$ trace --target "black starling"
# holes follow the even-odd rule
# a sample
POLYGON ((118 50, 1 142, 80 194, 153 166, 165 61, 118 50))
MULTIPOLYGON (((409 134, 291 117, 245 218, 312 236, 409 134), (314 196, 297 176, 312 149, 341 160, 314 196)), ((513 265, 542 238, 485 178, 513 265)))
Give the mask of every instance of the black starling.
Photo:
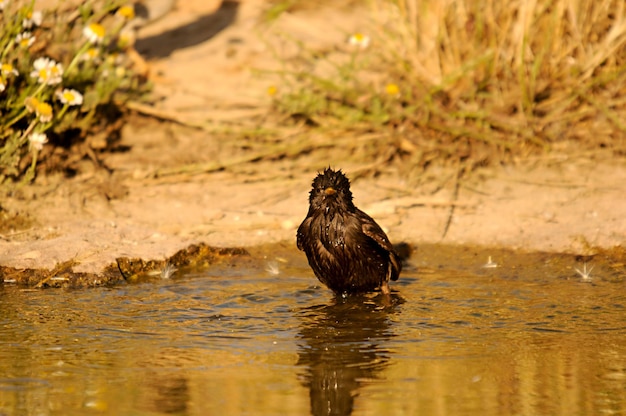
POLYGON ((380 288, 383 294, 390 294, 389 280, 397 280, 401 269, 401 261, 385 233, 373 219, 353 204, 349 179, 341 172, 327 168, 313 180, 309 201, 309 212, 297 231, 297 247, 306 253, 310 265, 318 279, 337 294, 347 294, 367 292, 380 288))

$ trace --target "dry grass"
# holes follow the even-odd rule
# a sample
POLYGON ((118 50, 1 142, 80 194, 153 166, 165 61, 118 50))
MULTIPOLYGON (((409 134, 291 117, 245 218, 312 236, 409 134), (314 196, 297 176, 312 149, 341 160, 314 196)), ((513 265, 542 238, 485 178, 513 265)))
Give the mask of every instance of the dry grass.
POLYGON ((422 167, 435 160, 461 160, 472 165, 549 150, 557 143, 567 142, 583 149, 609 148, 617 155, 626 155, 626 4, 621 0, 546 0, 477 2, 470 0, 407 0, 379 1, 370 3, 376 31, 370 34, 373 43, 364 51, 345 51, 344 58, 334 59, 331 64, 318 54, 303 48, 299 67, 294 65, 283 73, 290 91, 277 97, 277 109, 317 126, 339 127, 351 132, 378 132, 386 135, 369 148, 355 152, 355 140, 337 141, 337 148, 346 148, 346 155, 360 154, 367 159, 386 157, 422 167), (385 85, 398 85, 399 96, 385 95, 385 85))

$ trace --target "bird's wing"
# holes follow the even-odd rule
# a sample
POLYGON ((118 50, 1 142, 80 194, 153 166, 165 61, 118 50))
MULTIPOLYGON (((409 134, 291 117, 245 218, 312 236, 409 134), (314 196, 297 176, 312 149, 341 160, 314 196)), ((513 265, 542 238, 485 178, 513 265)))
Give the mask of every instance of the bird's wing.
POLYGON ((362 230, 364 234, 375 241, 379 245, 386 250, 390 252, 394 251, 392 244, 389 241, 385 233, 375 221, 370 217, 365 214, 362 218, 362 230))
POLYGON ((381 247, 389 253, 390 267, 389 274, 389 278, 394 281, 397 280, 402 267, 401 262, 393 246, 382 229, 380 227, 373 219, 366 214, 363 217, 362 229, 364 234, 376 242, 381 247))
POLYGON ((302 251, 304 250, 304 230, 310 228, 310 226, 312 219, 308 216, 301 224, 298 229, 297 232, 297 248, 302 251))

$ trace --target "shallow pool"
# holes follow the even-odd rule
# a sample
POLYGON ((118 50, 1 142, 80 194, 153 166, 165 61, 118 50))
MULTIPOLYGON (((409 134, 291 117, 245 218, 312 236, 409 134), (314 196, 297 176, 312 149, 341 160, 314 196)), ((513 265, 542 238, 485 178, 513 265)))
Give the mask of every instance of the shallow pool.
POLYGON ((341 299, 317 283, 302 254, 289 245, 253 249, 251 259, 200 271, 178 271, 170 278, 104 288, 72 290, 35 290, 0 284, 0 415, 306 415, 626 415, 626 294, 623 274, 593 258, 587 266, 588 279, 582 279, 583 262, 567 256, 434 246, 421 247, 394 286, 391 300, 378 295, 341 299))

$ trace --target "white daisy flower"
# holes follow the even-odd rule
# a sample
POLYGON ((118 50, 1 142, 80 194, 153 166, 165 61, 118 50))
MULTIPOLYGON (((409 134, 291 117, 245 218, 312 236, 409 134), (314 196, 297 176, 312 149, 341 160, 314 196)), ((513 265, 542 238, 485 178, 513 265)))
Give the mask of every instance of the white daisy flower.
POLYGON ((369 46, 370 42, 370 37, 364 34, 360 33, 355 33, 349 37, 348 41, 349 45, 357 47, 360 49, 365 49, 369 46))
POLYGON ((48 82, 49 85, 54 85, 62 82, 63 70, 63 66, 59 63, 55 63, 49 68, 50 74, 50 79, 48 82))
POLYGON ((59 100, 64 104, 71 106, 77 105, 81 105, 83 102, 83 97, 81 93, 73 89, 68 89, 66 88, 61 91, 57 91, 56 95, 59 100))
POLYGON ((19 46, 23 48, 27 48, 31 46, 34 42, 35 38, 30 32, 26 31, 21 33, 20 33, 16 36, 15 41, 19 46))
POLYGON ((48 142, 47 136, 43 133, 32 133, 29 137, 28 139, 30 144, 31 149, 40 150, 42 149, 44 144, 48 142))
POLYGON ((11 63, 4 63, 4 64, 0 64, 0 73, 5 76, 12 75, 16 76, 20 74, 18 72, 11 63))
POLYGON ((96 63, 100 62, 100 50, 97 48, 93 47, 86 50, 81 56, 81 61, 92 61, 96 63))
POLYGON ((23 28, 28 29, 32 28, 34 26, 40 26, 42 22, 43 18, 42 12, 40 11, 32 11, 34 12, 29 12, 26 17, 22 22, 22 24, 23 28))
POLYGON ((83 29, 83 34, 91 43, 98 44, 102 42, 105 36, 106 32, 105 27, 98 23, 92 23, 88 25, 83 29))
POLYGON ((63 71, 62 65, 47 57, 43 57, 36 59, 33 65, 34 69, 30 75, 34 78, 38 78, 39 83, 50 85, 56 85, 62 81, 63 71))

